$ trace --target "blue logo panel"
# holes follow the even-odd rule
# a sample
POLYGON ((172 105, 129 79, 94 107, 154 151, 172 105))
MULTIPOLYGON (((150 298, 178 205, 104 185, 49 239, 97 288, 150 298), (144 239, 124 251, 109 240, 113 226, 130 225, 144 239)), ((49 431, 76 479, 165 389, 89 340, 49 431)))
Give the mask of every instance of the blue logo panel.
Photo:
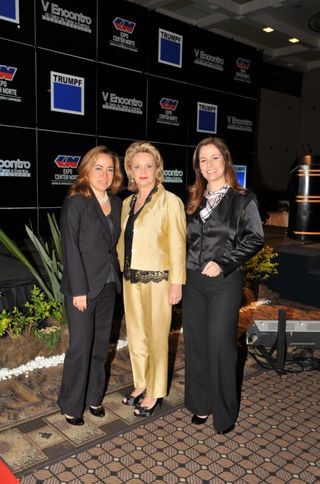
POLYGON ((239 184, 242 188, 246 188, 246 182, 247 170, 247 166, 245 165, 234 165, 234 168, 236 173, 236 177, 239 184))
POLYGON ((159 29, 159 41, 158 62, 177 67, 182 68, 182 55, 183 37, 180 35, 161 29, 159 29))
POLYGON ((6 20, 10 22, 18 23, 20 22, 19 15, 19 0, 0 0, 0 19, 6 20))
POLYGON ((197 104, 197 131, 205 133, 216 134, 217 132, 217 123, 218 107, 219 106, 205 103, 199 102, 197 104))
POLYGON ((84 115, 84 91, 85 79, 80 77, 55 72, 51 72, 51 111, 55 111, 73 114, 84 115))

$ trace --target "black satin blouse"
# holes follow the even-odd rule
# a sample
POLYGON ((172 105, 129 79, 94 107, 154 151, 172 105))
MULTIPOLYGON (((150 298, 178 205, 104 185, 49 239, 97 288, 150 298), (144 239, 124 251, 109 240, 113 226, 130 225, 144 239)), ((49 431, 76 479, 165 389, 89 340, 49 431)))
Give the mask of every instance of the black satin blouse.
POLYGON ((251 258, 263 247, 264 233, 255 195, 249 191, 243 192, 230 188, 224 197, 206 220, 202 223, 199 213, 206 203, 205 197, 194 214, 187 216, 187 240, 188 244, 187 263, 187 268, 201 272, 206 264, 210 261, 215 261, 221 268, 225 277, 235 270, 240 268, 242 264, 251 258))

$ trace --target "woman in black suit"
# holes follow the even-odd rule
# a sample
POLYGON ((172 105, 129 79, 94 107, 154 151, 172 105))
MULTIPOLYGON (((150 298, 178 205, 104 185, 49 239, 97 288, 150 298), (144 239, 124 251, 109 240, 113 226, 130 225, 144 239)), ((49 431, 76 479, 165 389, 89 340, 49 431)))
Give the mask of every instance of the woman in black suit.
POLYGON ((188 244, 187 267, 187 281, 183 291, 183 321, 186 362, 186 370, 185 405, 193 414, 191 422, 198 425, 205 423, 209 414, 213 414, 214 426, 219 433, 225 433, 233 429, 238 413, 238 400, 236 380, 237 351, 236 340, 239 311, 242 299, 242 290, 241 265, 259 251, 263 244, 263 230, 255 196, 252 192, 240 189, 237 182, 229 150, 221 139, 209 137, 200 142, 194 151, 193 166, 196 177, 194 185, 190 189, 190 196, 187 206, 187 238, 188 244))
POLYGON ((81 162, 78 176, 63 204, 61 215, 61 232, 64 260, 64 267, 61 290, 65 297, 65 305, 69 329, 69 346, 65 359, 61 386, 58 404, 68 423, 74 425, 84 425, 83 412, 87 405, 94 416, 103 417, 105 412, 102 402, 105 393, 106 377, 105 369, 116 294, 116 288, 120 287, 117 258, 115 248, 120 232, 121 201, 115 194, 122 184, 122 176, 118 156, 104 146, 97 146, 86 153, 81 162))

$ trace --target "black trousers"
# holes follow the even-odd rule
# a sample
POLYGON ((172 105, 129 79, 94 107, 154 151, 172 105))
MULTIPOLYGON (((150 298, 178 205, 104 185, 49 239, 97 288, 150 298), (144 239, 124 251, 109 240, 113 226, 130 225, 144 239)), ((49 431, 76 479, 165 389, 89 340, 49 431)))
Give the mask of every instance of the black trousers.
POLYGON ((115 299, 115 283, 107 283, 97 297, 88 300, 88 308, 82 312, 76 309, 72 303, 72 297, 66 297, 65 301, 69 330, 69 346, 65 358, 60 393, 58 399, 58 405, 63 413, 75 417, 81 417, 86 405, 99 406, 104 398, 106 382, 106 371, 105 367, 108 355, 108 348, 113 318, 115 299))
POLYGON ((185 347, 186 368, 185 377, 185 405, 193 414, 202 415, 213 414, 214 427, 219 431, 223 431, 235 423, 238 414, 239 406, 236 377, 237 367, 237 348, 236 341, 238 317, 242 299, 242 279, 240 271, 235 271, 225 278, 222 274, 215 278, 211 278, 196 271, 188 270, 186 283, 183 294, 183 324, 185 347))

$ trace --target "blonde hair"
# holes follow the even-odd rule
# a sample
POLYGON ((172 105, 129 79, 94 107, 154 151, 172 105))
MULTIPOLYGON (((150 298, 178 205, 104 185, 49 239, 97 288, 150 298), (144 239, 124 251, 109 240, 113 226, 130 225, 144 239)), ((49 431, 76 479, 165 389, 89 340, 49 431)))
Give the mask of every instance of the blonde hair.
POLYGON ((164 170, 162 157, 159 151, 155 146, 150 143, 146 141, 137 141, 130 144, 125 153, 124 161, 124 165, 125 169, 128 179, 128 190, 132 191, 136 191, 137 189, 136 183, 134 182, 132 174, 132 163, 134 156, 138 153, 149 153, 153 158, 155 162, 156 166, 156 184, 162 183, 164 175, 163 172, 164 170))
POLYGON ((86 198, 92 198, 92 191, 90 185, 88 176, 90 171, 94 166, 100 154, 108 154, 112 159, 114 167, 114 175, 112 183, 108 190, 109 191, 114 194, 118 192, 121 187, 123 178, 118 155, 105 146, 104 145, 100 145, 89 150, 83 157, 78 169, 78 175, 76 181, 70 188, 68 192, 71 196, 78 194, 80 194, 86 198))

